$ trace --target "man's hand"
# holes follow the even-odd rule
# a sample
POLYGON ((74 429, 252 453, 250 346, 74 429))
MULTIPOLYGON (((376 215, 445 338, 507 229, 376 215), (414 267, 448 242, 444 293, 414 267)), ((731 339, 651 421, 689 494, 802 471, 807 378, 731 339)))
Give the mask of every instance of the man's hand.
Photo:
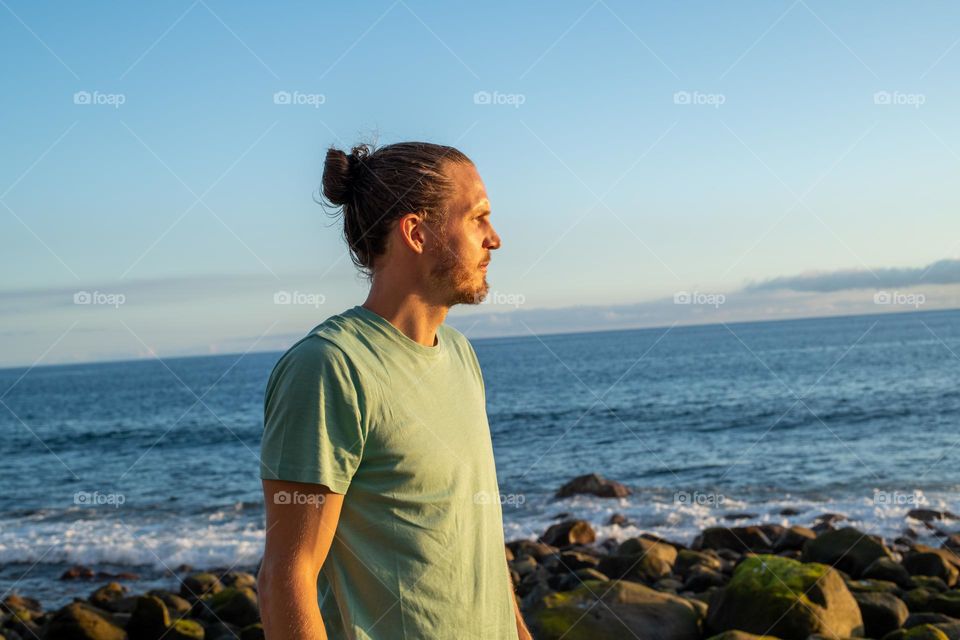
POLYGON ((319 609, 316 585, 318 574, 326 558, 334 536, 343 501, 343 495, 334 493, 322 485, 272 480, 263 480, 266 516, 266 538, 264 555, 257 578, 259 603, 266 640, 326 640, 327 636, 319 609))

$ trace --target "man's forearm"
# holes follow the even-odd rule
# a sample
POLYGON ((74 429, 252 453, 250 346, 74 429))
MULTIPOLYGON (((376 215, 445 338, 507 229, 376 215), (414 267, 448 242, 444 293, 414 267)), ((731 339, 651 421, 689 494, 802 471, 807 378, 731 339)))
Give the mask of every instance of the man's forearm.
POLYGON ((328 640, 318 604, 316 585, 316 579, 286 571, 282 572, 278 575, 261 569, 258 579, 258 589, 259 605, 265 638, 269 640, 328 640))

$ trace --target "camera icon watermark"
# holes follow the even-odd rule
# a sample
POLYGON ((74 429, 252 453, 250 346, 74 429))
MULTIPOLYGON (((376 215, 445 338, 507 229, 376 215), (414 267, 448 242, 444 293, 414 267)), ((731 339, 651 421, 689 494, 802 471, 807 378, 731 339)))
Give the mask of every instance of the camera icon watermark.
POLYGON ((517 109, 526 102, 526 98, 525 94, 517 93, 502 93, 498 91, 478 91, 473 94, 473 102, 477 105, 498 105, 511 106, 517 109))
POLYGON ((285 305, 304 305, 311 306, 318 308, 325 303, 325 297, 323 294, 294 291, 281 290, 274 293, 273 298, 274 304, 285 305))
POLYGON ((326 103, 326 98, 325 94, 313 93, 305 93, 298 91, 288 92, 290 91, 278 91, 273 94, 273 102, 277 105, 303 105, 317 108, 326 103))
POLYGON ((873 502, 875 506, 909 506, 911 507, 928 504, 927 498, 918 492, 883 491, 875 490, 873 496, 873 502))
POLYGON ((90 292, 86 291, 79 291, 73 294, 73 303, 77 305, 90 305, 111 306, 118 308, 125 303, 126 299, 124 294, 95 291, 90 292))
POLYGON ((310 493, 306 493, 296 490, 292 492, 282 490, 274 493, 273 498, 274 504, 281 505, 303 505, 317 507, 323 506, 326 497, 322 494, 310 493))
POLYGON ((695 292, 683 291, 674 292, 673 301, 675 305, 695 305, 712 306, 717 309, 726 302, 726 298, 724 294, 718 293, 709 293, 694 291, 695 292))
POLYGON ((121 493, 102 493, 98 491, 89 492, 83 491, 77 491, 74 495, 73 503, 82 506, 101 506, 106 505, 118 508, 126 502, 125 494, 121 493))
POLYGON ((906 293, 895 291, 877 291, 873 297, 874 304, 880 305, 897 306, 911 306, 917 309, 926 302, 925 295, 921 293, 906 293))
POLYGON ((716 507, 721 505, 725 502, 726 498, 724 494, 715 492, 702 492, 696 491, 675 491, 673 498, 673 503, 679 505, 716 507))
POLYGON ((878 91, 873 94, 873 101, 875 105, 890 106, 911 106, 918 109, 925 104, 926 100, 925 94, 919 93, 908 93, 897 91, 878 91))
POLYGON ((119 93, 104 93, 97 91, 78 91, 73 94, 73 104, 78 105, 109 106, 119 109, 126 102, 126 98, 125 94, 119 93))
POLYGON ((718 93, 706 93, 698 91, 678 91, 673 94, 673 104, 680 105, 709 106, 718 109, 726 102, 726 98, 724 94, 718 93))
POLYGON ((508 506, 518 508, 525 504, 526 500, 525 494, 503 493, 497 493, 485 491, 480 491, 473 494, 473 503, 479 505, 486 505, 499 504, 502 506, 508 506))

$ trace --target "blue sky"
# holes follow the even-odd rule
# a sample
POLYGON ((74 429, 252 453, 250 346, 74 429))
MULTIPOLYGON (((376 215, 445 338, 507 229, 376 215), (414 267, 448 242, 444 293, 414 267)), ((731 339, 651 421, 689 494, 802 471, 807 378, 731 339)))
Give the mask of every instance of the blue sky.
POLYGON ((957 127, 960 6, 952 3, 846 2, 651 3, 597 2, 482 3, 374 2, 361 4, 182 2, 143 4, 95 3, 44 5, 3 0, 0 9, 4 95, 0 107, 4 154, 0 155, 0 366, 279 349, 328 316, 364 300, 366 285, 353 271, 337 226, 314 201, 326 146, 417 139, 456 145, 474 159, 486 183, 502 244, 490 268, 491 301, 479 307, 453 309, 449 322, 474 336, 960 307, 956 172, 960 163, 960 132, 957 127))

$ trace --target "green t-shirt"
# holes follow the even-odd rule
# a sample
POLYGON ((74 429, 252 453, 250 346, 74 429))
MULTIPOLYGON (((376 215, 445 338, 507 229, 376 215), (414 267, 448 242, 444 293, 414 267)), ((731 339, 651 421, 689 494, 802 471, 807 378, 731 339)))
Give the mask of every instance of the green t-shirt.
POLYGON ((517 639, 513 597, 505 556, 501 506, 479 362, 469 341, 454 328, 442 324, 437 330, 438 344, 430 348, 413 341, 385 319, 360 305, 325 320, 283 354, 271 374, 265 395, 265 427, 261 451, 260 478, 322 484, 345 496, 335 539, 318 580, 321 613, 331 639, 517 639))

